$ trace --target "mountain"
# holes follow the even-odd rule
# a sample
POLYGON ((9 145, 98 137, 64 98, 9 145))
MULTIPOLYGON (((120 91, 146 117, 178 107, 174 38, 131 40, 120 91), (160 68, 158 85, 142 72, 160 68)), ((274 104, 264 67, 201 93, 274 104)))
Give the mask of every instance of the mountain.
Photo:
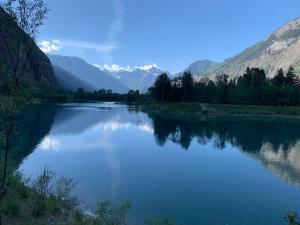
POLYGON ((0 7, 0 84, 7 79, 6 75, 13 71, 14 65, 19 65, 17 69, 21 71, 21 67, 25 66, 22 79, 23 82, 28 82, 36 84, 40 86, 50 88, 54 88, 58 87, 57 81, 54 75, 54 71, 48 58, 40 49, 35 43, 30 36, 26 34, 10 16, 0 7), (19 57, 15 52, 17 51, 16 46, 21 46, 19 49, 19 57), (28 50, 26 52, 26 45, 28 50), (18 64, 15 62, 20 62, 18 64))
POLYGON ((179 76, 183 74, 185 72, 191 72, 191 74, 195 76, 196 75, 201 75, 205 74, 211 70, 212 69, 219 65, 219 63, 211 60, 205 59, 207 60, 199 60, 195 62, 190 64, 184 71, 176 74, 173 76, 179 76))
POLYGON ((87 83, 87 82, 81 80, 72 74, 66 71, 60 67, 54 65, 53 67, 55 75, 60 86, 65 89, 69 91, 75 91, 79 89, 77 88, 82 88, 87 91, 92 91, 96 90, 96 87, 87 83))
POLYGON ((92 65, 88 64, 87 62, 80 58, 76 57, 61 56, 55 55, 49 55, 51 62, 54 66, 58 66, 69 73, 70 73, 79 80, 83 81, 97 89, 106 89, 106 90, 110 89, 114 92, 121 93, 126 93, 130 90, 126 86, 116 79, 109 74, 92 65))
POLYGON ((140 92, 144 92, 148 90, 154 83, 156 79, 163 71, 155 65, 147 65, 147 66, 135 68, 136 69, 123 69, 115 71, 107 71, 109 72, 117 79, 124 84, 130 89, 135 90, 139 90, 140 92))
POLYGON ((232 77, 240 76, 244 73, 247 67, 259 67, 265 70, 268 77, 273 77, 275 74, 278 68, 282 68, 286 71, 291 64, 295 67, 297 72, 300 72, 300 17, 284 25, 275 31, 269 36, 265 40, 261 41, 245 50, 239 54, 233 57, 226 60, 222 63, 208 72, 207 75, 211 75, 213 76, 219 74, 226 73, 232 77))

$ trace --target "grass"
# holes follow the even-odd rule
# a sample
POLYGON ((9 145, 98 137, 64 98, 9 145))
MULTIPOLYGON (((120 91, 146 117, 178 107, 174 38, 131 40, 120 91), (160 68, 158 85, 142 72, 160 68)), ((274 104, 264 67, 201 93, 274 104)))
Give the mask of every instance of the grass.
POLYGON ((273 106, 251 105, 236 105, 214 104, 190 103, 157 103, 153 104, 143 105, 143 110, 147 112, 157 112, 179 114, 207 115, 233 115, 256 116, 275 116, 296 117, 300 117, 300 106, 273 106))

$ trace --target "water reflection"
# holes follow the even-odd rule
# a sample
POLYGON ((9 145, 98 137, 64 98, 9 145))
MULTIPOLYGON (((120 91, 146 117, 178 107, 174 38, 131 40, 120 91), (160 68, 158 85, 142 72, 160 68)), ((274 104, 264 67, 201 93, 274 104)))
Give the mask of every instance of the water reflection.
MULTIPOLYGON (((258 160, 271 171, 285 180, 300 185, 300 121, 288 119, 263 118, 211 117, 179 117, 154 113, 145 114, 133 108, 128 108, 123 105, 88 103, 84 104, 40 105, 28 111, 19 122, 13 157, 16 162, 20 162, 36 148, 45 151, 75 151, 104 149, 113 151, 115 143, 109 140, 108 134, 120 130, 134 129, 153 134, 157 143, 162 146, 168 141, 179 144, 184 150, 188 150, 194 138, 201 146, 213 141, 215 148, 224 149, 227 144, 233 145, 242 151, 258 160), (51 130, 51 135, 48 135, 51 130)), ((112 168, 117 168, 118 163, 114 162, 112 168)))
POLYGON ((184 150, 188 150, 193 139, 196 138, 199 144, 203 145, 211 141, 213 141, 215 147, 219 149, 224 149, 227 144, 233 145, 242 151, 258 160, 267 168, 275 174, 287 181, 300 185, 300 121, 286 118, 258 118, 236 117, 223 117, 181 118, 151 113, 149 115, 153 122, 154 133, 156 140, 159 145, 163 145, 169 140, 180 145, 184 150))
POLYGON ((15 136, 13 139, 13 145, 12 150, 10 157, 14 164, 18 165, 29 155, 31 154, 40 143, 49 133, 52 127, 55 118, 57 114, 57 109, 54 105, 48 104, 50 105, 38 105, 30 109, 25 113, 17 124, 15 136))
POLYGON ((175 116, 143 112, 136 108, 115 104, 85 103, 87 104, 76 104, 49 105, 33 109, 26 114, 20 123, 17 143, 19 155, 14 156, 20 164, 20 170, 30 175, 34 175, 46 164, 62 175, 73 177, 79 183, 75 194, 90 208, 99 200, 105 199, 116 200, 133 200, 135 208, 133 210, 137 215, 136 224, 141 224, 142 219, 154 215, 169 216, 184 224, 223 224, 225 220, 229 224, 256 224, 278 224, 285 212, 291 209, 297 210, 298 203, 295 196, 300 197, 299 184, 300 186, 300 120, 266 118, 208 117, 175 116), (218 211, 218 217, 211 223, 211 216, 218 211), (282 202, 278 206, 272 207, 277 202, 282 202), (266 173, 266 169, 277 176, 266 173), (297 186, 287 185, 286 182, 292 183, 297 186), (264 197, 264 203, 259 202, 264 197), (235 219, 230 215, 236 214, 235 219))

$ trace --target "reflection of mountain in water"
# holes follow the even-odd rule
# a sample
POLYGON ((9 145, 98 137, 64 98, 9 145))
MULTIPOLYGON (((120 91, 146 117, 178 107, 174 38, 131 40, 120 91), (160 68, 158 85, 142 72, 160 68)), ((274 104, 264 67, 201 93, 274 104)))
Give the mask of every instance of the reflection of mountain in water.
POLYGON ((300 185, 300 121, 295 120, 268 118, 255 119, 251 118, 234 118, 226 117, 220 118, 180 119, 177 117, 169 117, 156 114, 148 114, 153 121, 154 134, 158 144, 164 145, 167 140, 177 143, 186 151, 194 138, 198 139, 198 143, 203 144, 213 140, 215 146, 222 150, 225 147, 226 143, 230 144, 238 148, 242 151, 258 160, 267 168, 275 174, 287 181, 300 185))
POLYGON ((38 105, 28 110, 17 123, 16 134, 13 140, 13 150, 11 154, 11 158, 14 163, 18 164, 32 152, 45 136, 49 133, 55 117, 56 113, 56 108, 51 105, 38 105))
POLYGON ((80 104, 73 103, 75 104, 66 104, 58 106, 59 110, 55 119, 51 133, 56 135, 61 134, 78 134, 95 126, 100 125, 115 129, 119 126, 125 126, 131 124, 135 126, 150 123, 149 118, 144 114, 140 112, 136 111, 129 111, 126 105, 117 105, 105 103, 88 103, 80 104))
POLYGON ((261 149, 258 153, 251 155, 258 160, 267 168, 275 174, 280 177, 284 180, 293 184, 300 185, 300 141, 297 141, 295 145, 291 145, 288 149, 284 149, 281 145, 278 149, 274 149, 273 146, 268 143, 264 143, 261 149))

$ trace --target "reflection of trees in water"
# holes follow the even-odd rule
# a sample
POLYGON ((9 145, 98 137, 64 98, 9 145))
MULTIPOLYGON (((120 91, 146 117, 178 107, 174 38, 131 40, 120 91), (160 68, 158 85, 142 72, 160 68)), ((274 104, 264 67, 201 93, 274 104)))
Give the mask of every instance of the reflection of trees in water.
POLYGON ((194 120, 181 119, 174 117, 169 117, 157 114, 149 114, 149 116, 153 122, 154 134, 158 144, 163 145, 169 140, 180 145, 184 149, 188 149, 193 139, 196 138, 200 144, 210 141, 214 141, 215 146, 222 150, 225 146, 227 142, 240 148, 241 150, 249 152, 255 152, 260 151, 264 143, 269 143, 275 151, 280 148, 287 150, 292 146, 294 146, 297 140, 300 139, 300 123, 298 122, 286 121, 282 119, 272 120, 273 119, 259 120, 242 118, 238 119, 230 118, 208 118, 200 120, 199 118, 194 120))
POLYGON ((57 111, 55 106, 50 105, 38 105, 25 112, 21 119, 17 123, 16 127, 15 132, 12 139, 12 146, 10 156, 10 160, 13 165, 17 165, 32 152, 41 141, 49 132, 54 121, 55 116, 57 111))
POLYGON ((177 118, 164 116, 157 114, 148 114, 153 122, 154 134, 158 144, 163 145, 169 140, 180 145, 183 149, 188 150, 193 139, 196 138, 199 144, 205 144, 212 141, 215 147, 220 149, 224 149, 227 143, 231 144, 260 162, 269 170, 284 180, 295 184, 300 185, 300 122, 296 120, 278 119, 267 118, 263 119, 243 118, 232 118, 228 117, 218 118, 203 118, 191 120, 177 118))
POLYGON ((49 132, 54 121, 57 109, 54 105, 49 105, 46 104, 42 105, 38 105, 27 111, 17 123, 16 132, 13 141, 13 145, 12 158, 16 164, 18 164, 31 153, 49 132))

